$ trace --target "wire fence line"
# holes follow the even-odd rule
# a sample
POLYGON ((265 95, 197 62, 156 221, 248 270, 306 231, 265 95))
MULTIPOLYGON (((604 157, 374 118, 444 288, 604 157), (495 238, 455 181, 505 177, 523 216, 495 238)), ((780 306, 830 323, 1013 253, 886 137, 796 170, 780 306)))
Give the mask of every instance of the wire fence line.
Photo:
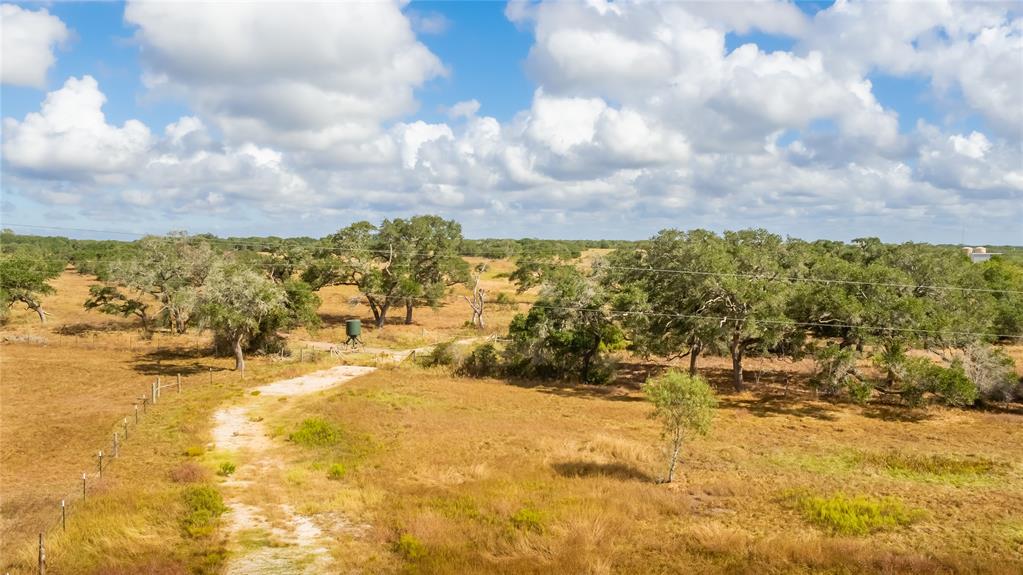
MULTIPOLYGON (((54 532, 65 533, 76 509, 103 485, 104 476, 113 464, 125 456, 123 449, 126 444, 133 443, 150 411, 157 409, 171 399, 164 399, 164 390, 174 391, 171 397, 182 394, 189 387, 187 378, 183 379, 181 373, 170 367, 166 371, 174 375, 166 377, 158 373, 139 395, 131 398, 131 410, 107 427, 110 441, 102 445, 90 457, 95 463, 74 479, 73 486, 61 494, 47 498, 53 507, 53 516, 40 524, 41 529, 38 534, 38 573, 45 574, 47 569, 46 546, 46 535, 54 532)), ((273 354, 269 356, 272 361, 292 361, 298 363, 315 362, 326 355, 339 359, 339 355, 330 350, 322 350, 311 347, 303 347, 289 355, 273 354)), ((215 382, 214 367, 208 367, 208 384, 215 382)), ((203 377, 201 372, 197 372, 192 376, 191 387, 200 383, 195 379, 203 377)), ((85 348, 100 349, 102 345, 85 343, 85 348)), ((244 380, 244 370, 239 374, 244 380)))
MULTIPOLYGON (((82 471, 80 478, 75 478, 75 485, 59 497, 59 507, 55 509, 53 518, 39 531, 38 554, 38 573, 42 575, 46 574, 47 564, 45 538, 46 534, 59 529, 62 533, 67 531, 69 517, 74 509, 89 498, 90 491, 95 492, 96 487, 102 484, 104 475, 114 463, 122 457, 122 447, 134 437, 148 412, 159 404, 164 389, 176 389, 178 394, 183 392, 181 376, 178 372, 170 383, 163 383, 162 376, 158 375, 150 384, 147 391, 132 399, 133 410, 108 427, 111 441, 95 452, 95 464, 91 470, 82 471)), ((56 508, 58 499, 55 497, 51 500, 56 508)), ((210 382, 213 378, 213 369, 210 368, 210 382)))

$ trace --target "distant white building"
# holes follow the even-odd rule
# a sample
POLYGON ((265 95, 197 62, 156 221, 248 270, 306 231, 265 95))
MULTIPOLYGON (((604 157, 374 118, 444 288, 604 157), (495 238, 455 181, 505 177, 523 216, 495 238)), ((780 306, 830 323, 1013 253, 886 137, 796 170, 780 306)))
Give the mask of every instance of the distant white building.
POLYGON ((986 248, 982 246, 977 247, 962 247, 962 252, 968 255, 973 263, 978 263, 986 261, 997 255, 1002 255, 1001 253, 993 252, 988 252, 986 248))

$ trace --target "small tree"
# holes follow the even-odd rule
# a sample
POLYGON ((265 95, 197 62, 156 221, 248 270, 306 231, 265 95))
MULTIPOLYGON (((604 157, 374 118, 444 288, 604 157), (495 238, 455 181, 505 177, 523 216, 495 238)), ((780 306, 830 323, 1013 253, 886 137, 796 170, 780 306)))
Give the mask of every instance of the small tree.
POLYGON ((84 304, 84 308, 88 310, 95 309, 103 313, 125 317, 135 315, 141 319, 145 332, 149 332, 151 328, 151 318, 149 314, 149 304, 140 298, 136 299, 129 296, 116 287, 97 284, 90 286, 90 296, 84 304))
POLYGON ((661 375, 647 380, 644 389, 646 396, 654 405, 655 409, 651 417, 661 420, 663 427, 662 435, 667 441, 667 450, 669 457, 669 466, 665 482, 672 482, 679 454, 688 431, 703 436, 709 431, 717 402, 713 391, 703 378, 672 369, 661 375))
POLYGON ((46 260, 40 257, 25 253, 0 256, 0 318, 6 320, 8 310, 16 303, 21 302, 38 315, 41 323, 45 323, 47 315, 42 306, 42 295, 53 294, 54 290, 47 282, 59 275, 61 267, 48 264, 46 260))
POLYGON ((247 341, 258 333, 264 321, 268 318, 284 313, 288 300, 284 288, 255 271, 234 265, 216 267, 209 275, 201 298, 200 308, 205 324, 210 326, 218 336, 230 341, 236 360, 236 370, 245 371, 244 348, 247 341))

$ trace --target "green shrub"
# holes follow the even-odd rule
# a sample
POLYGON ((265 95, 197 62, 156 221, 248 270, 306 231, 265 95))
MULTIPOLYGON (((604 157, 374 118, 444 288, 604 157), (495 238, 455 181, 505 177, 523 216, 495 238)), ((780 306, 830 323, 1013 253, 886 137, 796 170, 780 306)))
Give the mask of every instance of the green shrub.
POLYGON ((485 343, 474 348, 461 364, 458 369, 458 373, 472 377, 493 377, 499 375, 501 371, 501 359, 495 347, 492 343, 485 343))
POLYGON ((192 445, 185 448, 183 452, 184 455, 190 457, 198 457, 204 454, 206 450, 203 446, 199 445, 192 445))
POLYGON ((805 518, 812 523, 833 533, 851 535, 864 535, 874 532, 909 525, 923 516, 921 511, 905 507, 900 501, 890 498, 873 499, 861 496, 850 497, 840 493, 830 497, 804 496, 799 499, 798 506, 805 518))
POLYGON ((212 533, 220 516, 229 509, 224 505, 221 494, 212 485, 197 485, 185 489, 182 496, 186 507, 186 513, 182 520, 183 529, 188 536, 196 538, 208 536, 212 533))
POLYGON ((218 469, 217 474, 225 477, 232 475, 236 471, 236 467, 234 463, 225 461, 221 463, 218 469))
POLYGON ((328 468, 327 475, 328 479, 333 480, 340 480, 344 478, 347 473, 347 469, 343 464, 339 463, 334 463, 328 468))
POLYGON ((543 516, 541 512, 535 509, 526 507, 518 510, 511 517, 511 522, 514 527, 521 530, 542 534, 545 530, 543 523, 543 516))
POLYGON ((427 553, 426 546, 413 535, 408 533, 404 533, 399 538, 395 545, 395 552, 407 561, 417 561, 426 557, 427 553))
POLYGON ((907 392, 902 396, 912 404, 919 403, 924 393, 929 392, 937 396, 943 403, 953 406, 963 406, 972 405, 978 397, 978 391, 976 385, 968 377, 961 362, 956 360, 948 367, 942 367, 925 358, 913 357, 905 360, 905 372, 904 376, 907 392))
POLYGON ((296 444, 308 447, 325 447, 333 445, 339 442, 342 436, 342 431, 329 422, 321 418, 310 418, 302 421, 298 429, 289 435, 289 440, 296 444))
POLYGON ((498 292, 493 302, 498 306, 503 309, 508 309, 514 307, 517 303, 513 297, 506 292, 498 292))
POLYGON ((426 354, 419 359, 418 363, 425 367, 452 366, 456 364, 455 347, 454 342, 443 342, 436 345, 426 354))

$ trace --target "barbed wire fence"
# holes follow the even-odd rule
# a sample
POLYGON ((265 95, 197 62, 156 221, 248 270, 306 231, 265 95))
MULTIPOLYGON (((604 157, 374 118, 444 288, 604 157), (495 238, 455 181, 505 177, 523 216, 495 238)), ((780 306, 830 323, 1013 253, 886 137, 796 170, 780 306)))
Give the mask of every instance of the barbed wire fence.
MULTIPOLYGON (((90 457, 95 463, 68 484, 74 485, 59 496, 47 497, 48 505, 53 505, 53 515, 39 523, 37 555, 37 574, 44 575, 47 571, 47 537, 55 532, 66 533, 75 510, 103 485, 104 475, 109 472, 111 466, 124 457, 122 448, 140 434, 139 428, 152 411, 171 399, 164 399, 164 390, 175 392, 170 397, 184 393, 188 387, 181 374, 172 367, 167 367, 168 374, 155 374, 139 395, 131 398, 131 410, 108 426, 109 442, 97 447, 95 454, 90 457)), ((57 345, 91 349, 102 349, 110 347, 108 342, 101 342, 96 332, 90 337, 78 335, 63 335, 68 326, 56 329, 57 345)), ((275 354, 268 357, 273 361, 289 361, 297 363, 315 363, 324 356, 338 357, 332 350, 324 350, 313 347, 303 347, 292 352, 290 356, 275 354)), ((159 332, 153 332, 148 338, 142 335, 128 334, 125 339, 127 349, 132 352, 143 347, 151 347, 158 355, 163 349, 158 342, 159 332)), ((14 343, 40 344, 47 345, 46 339, 35 336, 19 338, 8 336, 4 340, 14 343)), ((213 367, 207 367, 208 384, 212 385, 215 380, 213 367)), ((203 374, 197 371, 192 377, 191 386, 196 385, 203 374)), ((200 342, 197 336, 194 344, 196 350, 200 349, 200 342)), ((239 375, 243 381, 246 375, 241 371, 239 375)), ((11 575, 8 570, 3 575, 11 575)))

